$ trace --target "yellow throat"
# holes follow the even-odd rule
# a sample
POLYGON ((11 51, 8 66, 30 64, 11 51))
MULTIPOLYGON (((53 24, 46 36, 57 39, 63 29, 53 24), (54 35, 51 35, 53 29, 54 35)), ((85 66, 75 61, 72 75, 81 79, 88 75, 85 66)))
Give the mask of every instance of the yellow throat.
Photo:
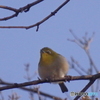
POLYGON ((41 50, 41 54, 40 63, 38 63, 42 66, 46 66, 51 65, 54 63, 58 56, 59 55, 51 50, 50 52, 44 51, 46 52, 42 52, 41 50))

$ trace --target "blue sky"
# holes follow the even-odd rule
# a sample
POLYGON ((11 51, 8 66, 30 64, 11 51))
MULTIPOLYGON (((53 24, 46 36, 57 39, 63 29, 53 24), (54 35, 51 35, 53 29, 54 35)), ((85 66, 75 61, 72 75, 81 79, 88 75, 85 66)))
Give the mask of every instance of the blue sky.
MULTIPOLYGON (((100 53, 99 55, 100 48, 99 44, 100 40, 100 1, 98 0, 71 0, 68 4, 61 9, 57 14, 42 24, 41 24, 38 32, 36 32, 36 27, 27 30, 23 29, 0 29, 0 68, 1 66, 0 74, 0 78, 6 81, 11 82, 15 82, 19 83, 27 81, 24 77, 26 75, 25 68, 24 64, 30 63, 30 74, 32 75, 37 71, 40 54, 40 49, 44 47, 49 47, 66 57, 69 61, 71 56, 73 56, 87 71, 89 67, 89 61, 87 56, 83 50, 78 46, 74 43, 67 40, 69 37, 69 39, 73 39, 73 37, 68 29, 72 29, 76 35, 80 38, 83 37, 86 32, 87 32, 90 37, 94 31, 96 33, 95 34, 93 42, 91 43, 90 50, 91 55, 99 71, 99 69, 100 63, 99 65, 100 53)), ((10 26, 19 25, 27 25, 25 26, 31 25, 41 20, 57 8, 60 4, 64 2, 64 0, 59 1, 57 0, 44 0, 43 2, 31 8, 29 12, 19 14, 18 17, 11 19, 7 21, 2 21, 0 22, 0 26, 7 26, 12 25, 10 26)), ((47 93, 64 98, 66 97, 66 94, 61 93, 60 89, 58 85, 46 84, 40 84, 40 90, 47 93)), ((32 0, 24 1, 16 0, 18 1, 10 0, 0 0, 0 5, 10 6, 12 7, 19 8, 26 5, 27 4, 33 2, 32 0)), ((88 81, 74 81, 69 83, 67 82, 66 84, 69 90, 68 94, 72 91, 79 91, 86 85, 88 81)), ((29 99, 28 93, 17 89, 13 89, 11 90, 2 91, 6 99, 8 95, 12 93, 12 91, 16 92, 21 96, 20 100, 22 100, 25 98, 29 99)), ((12 12, 0 9, 0 17, 3 17, 13 13, 12 12)), ((68 73, 68 74, 73 76, 76 75, 80 75, 72 69, 70 69, 68 73)), ((37 76, 33 79, 37 79, 38 75, 35 75, 37 76)), ((87 92, 91 92, 90 88, 87 92)), ((100 95, 100 92, 97 93, 100 95)))

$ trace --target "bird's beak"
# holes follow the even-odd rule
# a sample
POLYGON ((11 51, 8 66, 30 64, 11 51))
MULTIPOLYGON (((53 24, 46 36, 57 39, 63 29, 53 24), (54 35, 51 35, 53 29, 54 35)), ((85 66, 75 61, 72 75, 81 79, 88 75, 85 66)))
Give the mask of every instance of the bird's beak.
POLYGON ((43 50, 41 50, 41 53, 47 53, 43 50))

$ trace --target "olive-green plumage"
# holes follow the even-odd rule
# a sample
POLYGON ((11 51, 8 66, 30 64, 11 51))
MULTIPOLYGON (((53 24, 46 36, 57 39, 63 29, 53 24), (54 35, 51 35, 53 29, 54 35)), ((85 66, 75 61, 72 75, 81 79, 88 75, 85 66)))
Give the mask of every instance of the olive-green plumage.
MULTIPOLYGON (((56 78, 55 79, 64 77, 68 71, 68 69, 69 69, 67 60, 61 55, 57 53, 51 49, 47 47, 45 47, 41 49, 40 52, 40 60, 38 65, 38 69, 39 75, 42 79, 51 79, 54 78, 52 79, 56 78)), ((66 86, 65 87, 64 82, 58 82, 58 83, 61 88, 62 92, 67 92, 68 90, 66 86)))

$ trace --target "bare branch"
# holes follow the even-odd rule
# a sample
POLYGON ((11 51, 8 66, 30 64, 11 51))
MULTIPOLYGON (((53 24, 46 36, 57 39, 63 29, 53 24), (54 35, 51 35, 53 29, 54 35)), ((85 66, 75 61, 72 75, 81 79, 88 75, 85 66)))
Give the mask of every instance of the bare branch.
POLYGON ((81 75, 83 75, 78 69, 77 71, 75 65, 82 71, 86 73, 87 75, 88 73, 89 72, 85 70, 78 62, 79 61, 76 61, 72 56, 71 59, 71 64, 70 64, 72 67, 73 68, 81 75))
POLYGON ((75 66, 75 64, 72 57, 71 58, 71 62, 69 62, 71 68, 73 69, 78 73, 80 74, 78 75, 83 75, 75 66))
POLYGON ((8 95, 9 99, 7 100, 17 100, 21 97, 16 93, 14 92, 10 95, 8 95))
MULTIPOLYGON (((98 70, 95 64, 94 63, 89 51, 90 45, 90 44, 93 40, 95 34, 94 32, 90 38, 87 38, 87 33, 85 33, 85 37, 84 35, 83 40, 78 38, 73 32, 74 31, 70 30, 71 33, 75 39, 75 40, 68 39, 69 41, 74 42, 82 48, 86 53, 89 59, 90 63, 90 69, 92 72, 92 65, 93 67, 98 74, 98 70)), ((91 72, 91 74, 92 74, 92 73, 91 72)))
MULTIPOLYGON (((96 80, 92 80, 79 92, 81 93, 86 91, 95 81, 96 80)), ((82 96, 79 96, 75 97, 75 99, 73 100, 77 100, 82 96)))
MULTIPOLYGON (((96 66, 90 54, 89 48, 90 50, 90 44, 93 40, 94 36, 95 33, 94 32, 90 38, 87 37, 88 33, 85 33, 85 36, 81 39, 80 39, 74 34, 72 30, 70 30, 71 33, 75 39, 74 40, 68 39, 70 41, 74 42, 78 45, 84 50, 88 57, 90 65, 89 72, 88 70, 87 74, 91 74, 92 76, 93 71, 93 67, 95 70, 97 74, 99 71, 96 66)), ((91 88, 92 92, 94 91, 94 87, 92 84, 91 88)), ((98 82, 97 84, 98 86, 97 87, 99 87, 98 82)), ((75 67, 74 69, 76 70, 75 67)), ((72 63, 73 63, 73 62, 72 61, 72 63)), ((76 64, 77 66, 77 63, 76 64)), ((86 72, 86 71, 85 70, 85 72, 86 72)), ((98 81, 99 81, 99 80, 98 79, 98 81)), ((96 88, 96 89, 97 89, 98 88, 96 88)))
MULTIPOLYGON (((37 93, 39 92, 40 95, 50 98, 56 100, 65 100, 61 98, 56 96, 52 95, 46 93, 36 89, 36 88, 33 89, 32 87, 32 89, 24 87, 20 87, 18 88, 26 91, 31 92, 38 94, 37 93)), ((15 83, 9 83, 2 80, 0 80, 0 84, 5 85, 13 85, 15 83)))
POLYGON ((1 18, 0 17, 0 21, 3 21, 8 20, 17 16, 19 15, 17 14, 24 12, 22 11, 26 12, 29 11, 30 8, 35 5, 45 0, 36 0, 35 2, 28 4, 25 6, 18 9, 6 6, 0 5, 0 8, 5 9, 12 11, 14 11, 16 13, 7 17, 1 18))
MULTIPOLYGON (((37 28, 36 31, 38 31, 39 27, 40 24, 41 24, 50 18, 50 17, 54 16, 63 6, 65 6, 70 0, 67 0, 61 4, 57 9, 56 9, 48 15, 47 17, 44 18, 45 18, 38 22, 32 25, 29 26, 0 26, 0 28, 23 28, 23 29, 29 29, 34 27, 37 26, 37 28)), ((38 2, 39 0, 37 0, 38 2)), ((41 0, 40 1, 41 1, 41 0)))
MULTIPOLYGON (((93 75, 76 76, 66 76, 63 78, 59 79, 45 80, 38 80, 27 82, 21 83, 17 84, 19 83, 14 83, 13 85, 3 86, 5 87, 0 87, 0 91, 8 89, 17 88, 18 88, 31 85, 35 85, 45 83, 57 82, 62 81, 68 81, 81 80, 95 80, 99 78, 100 78, 100 73, 93 75)), ((1 84, 3 84, 1 79, 0 85, 1 84)))
POLYGON ((83 40, 78 38, 71 29, 69 30, 75 39, 76 40, 69 39, 67 40, 74 42, 80 46, 80 47, 86 51, 89 50, 90 44, 93 40, 94 36, 95 33, 94 32, 90 38, 87 38, 87 33, 85 33, 85 37, 84 35, 83 40))
POLYGON ((94 67, 95 70, 98 74, 98 70, 94 62, 93 61, 91 56, 89 50, 85 52, 87 53, 90 63, 90 65, 94 67))

